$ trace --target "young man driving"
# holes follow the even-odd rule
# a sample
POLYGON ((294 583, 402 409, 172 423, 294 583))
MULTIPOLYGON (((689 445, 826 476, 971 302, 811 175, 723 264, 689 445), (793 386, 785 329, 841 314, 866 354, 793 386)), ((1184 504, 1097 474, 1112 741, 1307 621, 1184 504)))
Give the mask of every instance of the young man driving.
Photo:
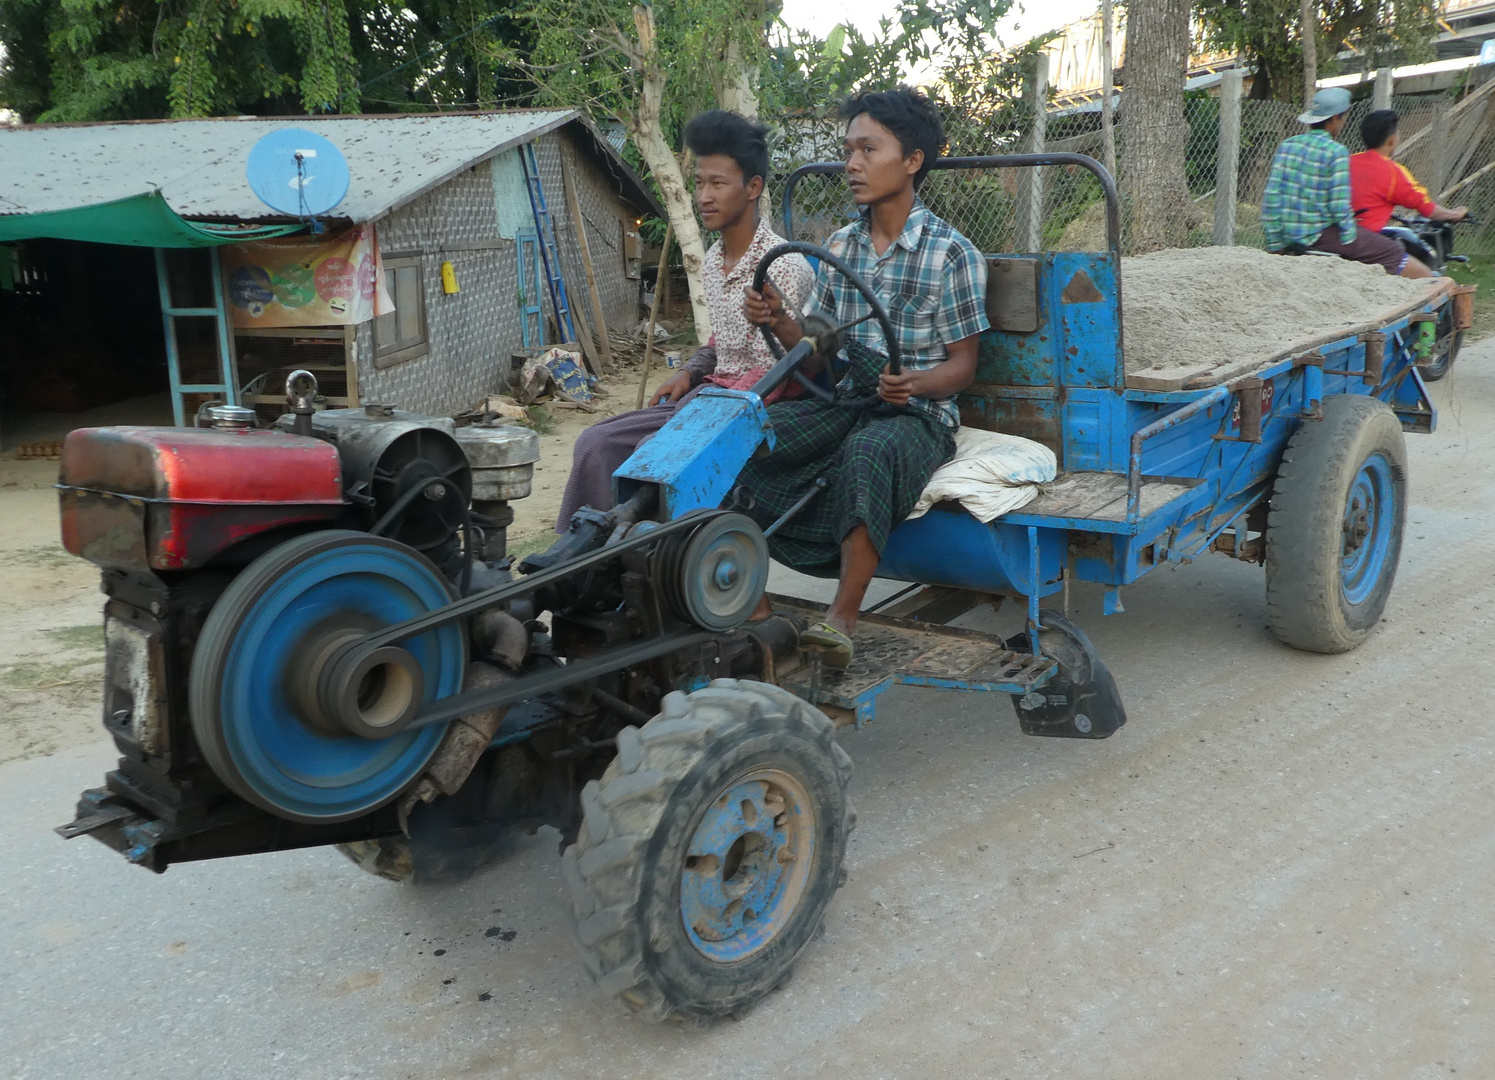
MULTIPOLYGON (((979 333, 986 329, 986 264, 971 242, 925 207, 915 192, 944 147, 943 125, 931 102, 922 94, 902 86, 894 91, 862 94, 844 103, 846 179, 860 217, 831 237, 826 246, 864 280, 885 306, 901 351, 902 373, 888 374, 886 345, 876 319, 846 331, 847 371, 836 387, 836 404, 811 397, 775 403, 768 410, 778 440, 772 452, 748 462, 739 483, 753 494, 752 516, 766 529, 824 477, 826 488, 769 539, 774 558, 804 572, 840 578, 837 593, 824 618, 801 635, 801 642, 822 649, 828 665, 844 667, 853 660, 853 634, 862 602, 890 533, 910 512, 933 472, 952 456, 959 417, 954 396, 973 382, 979 333), (879 402, 866 410, 847 406, 874 393, 879 402)), ((842 274, 822 264, 806 315, 817 315, 838 326, 869 314, 870 305, 842 274)), ((770 286, 763 295, 749 289, 744 307, 751 322, 768 325, 787 349, 798 343, 805 332, 770 286)), ((803 365, 809 376, 825 369, 827 358, 814 356, 803 365)), ((768 614, 766 599, 756 615, 768 614)))
MULTIPOLYGON (((728 111, 712 110, 694 117, 683 130, 684 143, 696 157, 695 198, 704 228, 721 234, 705 255, 701 279, 712 324, 712 337, 677 374, 657 388, 647 408, 618 414, 588 427, 575 443, 572 467, 556 525, 557 533, 565 533, 575 512, 585 505, 600 509, 612 506, 611 476, 641 443, 661 429, 704 383, 732 389, 749 389, 775 362, 758 328, 747 323, 741 301, 763 255, 782 240, 757 213, 769 168, 767 128, 728 111)), ((814 282, 813 273, 803 256, 789 255, 774 261, 770 278, 796 311, 804 303, 814 282)), ((783 396, 795 396, 798 385, 786 389, 783 396)))

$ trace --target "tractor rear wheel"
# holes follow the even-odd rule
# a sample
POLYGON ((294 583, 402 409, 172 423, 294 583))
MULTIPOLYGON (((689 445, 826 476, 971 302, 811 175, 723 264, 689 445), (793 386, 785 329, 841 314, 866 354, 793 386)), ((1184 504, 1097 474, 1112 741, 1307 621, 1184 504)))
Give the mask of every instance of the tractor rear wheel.
POLYGON ((689 695, 675 691, 664 698, 661 714, 640 729, 627 727, 617 736, 618 755, 601 778, 582 789, 583 820, 576 843, 563 854, 563 872, 572 893, 578 923, 576 937, 586 965, 603 990, 651 1020, 676 1019, 699 1023, 745 1010, 785 981, 795 960, 821 928, 827 906, 843 878, 842 863, 854 818, 847 794, 852 762, 835 740, 832 721, 790 692, 766 683, 722 679, 689 695))
POLYGON ((1323 400, 1323 420, 1302 422, 1286 448, 1270 502, 1265 563, 1269 620, 1274 633, 1285 643, 1307 651, 1339 654, 1360 645, 1379 622, 1393 583, 1401 550, 1406 510, 1406 452, 1400 424, 1390 407, 1374 397, 1335 395, 1323 400))

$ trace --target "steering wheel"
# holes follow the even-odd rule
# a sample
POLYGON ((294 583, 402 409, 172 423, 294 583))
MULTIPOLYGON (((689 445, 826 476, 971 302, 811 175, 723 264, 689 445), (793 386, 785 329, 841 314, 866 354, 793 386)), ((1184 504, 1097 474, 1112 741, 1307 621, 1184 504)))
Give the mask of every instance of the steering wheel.
MULTIPOLYGON (((761 294, 767 281, 769 266, 785 254, 795 253, 814 258, 836 270, 848 280, 868 303, 870 310, 869 314, 813 336, 821 342, 837 338, 847 329, 874 318, 878 321, 887 347, 889 374, 901 375, 901 352, 886 309, 864 280, 842 260, 823 247, 799 241, 789 241, 773 247, 758 264, 753 281, 753 289, 761 294)), ((809 378, 796 366, 791 375, 806 391, 826 402, 837 403, 836 396, 809 378)), ((760 327, 770 351, 777 361, 785 357, 785 349, 766 324, 760 327)), ((845 400, 840 404, 858 408, 868 406, 879 399, 875 393, 871 398, 845 400)))

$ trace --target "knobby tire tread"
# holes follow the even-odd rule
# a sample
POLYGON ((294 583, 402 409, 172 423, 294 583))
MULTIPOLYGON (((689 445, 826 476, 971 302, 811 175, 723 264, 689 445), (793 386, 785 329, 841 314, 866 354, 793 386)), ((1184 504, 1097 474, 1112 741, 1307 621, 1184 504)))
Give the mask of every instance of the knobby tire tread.
MULTIPOLYGON (((675 1002, 647 964, 640 932, 647 847, 670 806, 675 787, 691 775, 723 733, 781 714, 810 729, 816 742, 834 764, 844 810, 843 839, 855 825, 855 814, 844 794, 853 767, 850 757, 834 738, 834 726, 824 714, 776 685, 746 680, 720 679, 689 696, 677 691, 664 697, 661 714, 642 728, 625 727, 618 737, 618 753, 600 780, 589 781, 581 794, 584 817, 576 842, 563 853, 562 872, 576 910, 575 941, 588 970, 602 990, 648 1020, 702 1023, 721 1015, 744 1012, 753 1002, 738 1002, 726 1007, 675 1002)), ((830 881, 831 893, 845 881, 845 869, 840 867, 830 881)), ((649 927, 650 940, 659 941, 669 928, 649 927)), ((776 985, 788 980, 788 966, 776 985)))

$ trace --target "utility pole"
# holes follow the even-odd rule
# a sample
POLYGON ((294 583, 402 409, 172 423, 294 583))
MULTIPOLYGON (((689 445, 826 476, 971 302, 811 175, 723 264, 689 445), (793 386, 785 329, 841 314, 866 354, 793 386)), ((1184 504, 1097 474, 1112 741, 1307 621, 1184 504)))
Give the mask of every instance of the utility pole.
POLYGON ((1305 106, 1311 103, 1316 92, 1317 72, 1316 40, 1317 34, 1317 13, 1315 0, 1300 0, 1300 22, 1303 50, 1305 106))
POLYGON ((1117 168, 1113 101, 1115 81, 1114 62, 1114 25, 1112 0, 1101 0, 1102 38, 1101 44, 1102 138, 1103 164, 1114 180, 1117 168))

